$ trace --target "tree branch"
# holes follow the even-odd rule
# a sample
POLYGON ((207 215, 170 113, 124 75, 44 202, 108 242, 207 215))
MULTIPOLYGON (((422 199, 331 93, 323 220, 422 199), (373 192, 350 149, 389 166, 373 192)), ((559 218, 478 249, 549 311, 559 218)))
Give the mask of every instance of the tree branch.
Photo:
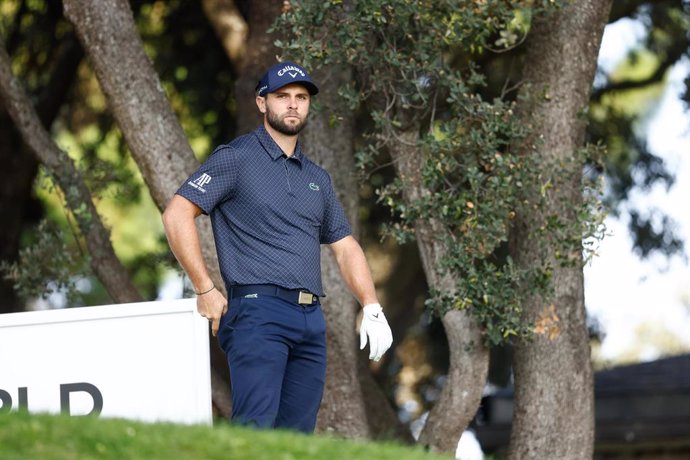
POLYGON ((40 119, 30 102, 21 84, 12 73, 10 59, 4 47, 0 45, 0 95, 9 114, 30 150, 44 165, 54 173, 54 177, 63 191, 68 205, 74 212, 92 258, 91 266, 115 302, 131 302, 143 300, 131 281, 125 269, 117 258, 110 242, 110 234, 99 218, 89 192, 79 172, 70 158, 56 146, 43 126, 40 119), (86 212, 76 212, 85 206, 86 212))
POLYGON ((671 47, 667 52, 666 57, 659 65, 655 71, 648 77, 640 80, 625 80, 609 84, 603 87, 593 90, 591 98, 591 102, 599 102, 604 95, 612 92, 630 90, 644 87, 653 84, 658 83, 662 81, 668 69, 674 65, 683 55, 687 54, 690 41, 686 39, 671 47))
POLYGON ((613 2, 607 23, 613 23, 625 17, 630 17, 643 5, 653 3, 661 3, 668 0, 618 0, 613 2))

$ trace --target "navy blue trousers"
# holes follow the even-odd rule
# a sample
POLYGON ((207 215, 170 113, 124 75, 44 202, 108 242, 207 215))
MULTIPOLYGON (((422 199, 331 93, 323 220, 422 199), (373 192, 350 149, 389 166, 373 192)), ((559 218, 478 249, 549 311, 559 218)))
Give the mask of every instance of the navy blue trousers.
POLYGON ((259 294, 256 298, 239 297, 231 300, 227 313, 222 317, 218 334, 219 342, 226 354, 229 366, 232 389, 232 422, 263 428, 284 428, 310 433, 314 430, 325 383, 326 357, 325 320, 319 303, 305 307, 277 297, 259 294))

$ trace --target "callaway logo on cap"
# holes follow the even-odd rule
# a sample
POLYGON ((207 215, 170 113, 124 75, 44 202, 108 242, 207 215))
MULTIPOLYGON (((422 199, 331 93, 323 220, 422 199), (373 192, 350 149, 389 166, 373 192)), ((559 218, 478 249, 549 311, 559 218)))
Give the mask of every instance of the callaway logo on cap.
POLYGON ((319 90, 303 67, 292 62, 285 61, 274 65, 267 71, 256 86, 256 91, 258 96, 264 96, 279 89, 284 86, 294 83, 300 83, 308 90, 311 95, 317 94, 319 90))

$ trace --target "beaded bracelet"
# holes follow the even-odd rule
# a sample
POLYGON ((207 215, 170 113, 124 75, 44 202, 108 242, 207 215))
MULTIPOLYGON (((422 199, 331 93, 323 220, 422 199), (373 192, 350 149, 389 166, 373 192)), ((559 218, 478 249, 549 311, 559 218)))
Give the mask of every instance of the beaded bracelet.
POLYGON ((216 288, 214 284, 211 288, 203 292, 195 292, 196 295, 199 296, 206 294, 210 292, 214 289, 216 288))

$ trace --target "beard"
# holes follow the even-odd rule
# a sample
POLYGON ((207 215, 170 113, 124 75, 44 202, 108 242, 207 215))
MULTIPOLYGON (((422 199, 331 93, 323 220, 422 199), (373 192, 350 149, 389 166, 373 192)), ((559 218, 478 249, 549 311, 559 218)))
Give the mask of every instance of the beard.
POLYGON ((293 125, 285 123, 276 113, 270 110, 267 105, 266 110, 268 124, 274 129, 282 134, 290 136, 296 135, 306 126, 307 122, 306 118, 298 123, 293 125))

